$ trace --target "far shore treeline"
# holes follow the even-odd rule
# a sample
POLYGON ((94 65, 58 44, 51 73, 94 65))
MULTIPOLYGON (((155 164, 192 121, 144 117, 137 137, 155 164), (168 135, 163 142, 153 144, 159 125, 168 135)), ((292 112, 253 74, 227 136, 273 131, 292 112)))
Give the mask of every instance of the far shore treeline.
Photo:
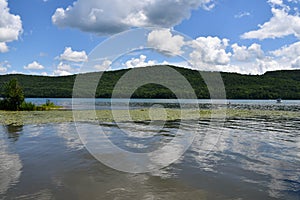
MULTIPOLYGON (((243 75, 235 73, 221 73, 225 85, 226 93, 228 99, 274 99, 278 98, 287 99, 300 99, 300 70, 291 70, 289 71, 278 71, 268 72, 263 75, 243 75)), ((23 89, 25 98, 72 98, 73 87, 76 75, 56 77, 11 74, 9 75, 0 75, 0 86, 12 79, 17 79, 23 89)), ((114 87, 118 81, 129 69, 125 69, 123 70, 104 72, 100 80, 96 93, 96 98, 110 98, 114 87)), ((199 99, 206 99, 210 98, 208 90, 199 72, 198 71, 171 66, 185 77, 190 83, 199 99)), ((134 98, 176 98, 174 94, 168 89, 160 85, 153 84, 149 84, 138 88, 131 97, 134 98)), ((88 82, 90 77, 96 77, 101 74, 98 72, 84 74, 85 77, 88 82)), ((4 91, 1 86, 0 97, 4 97, 4 91)), ((215 72, 202 72, 208 76, 215 72)), ((147 68, 137 68, 133 70, 147 70, 147 68)), ((176 79, 172 80, 176 85, 176 79)), ((153 67, 164 67, 162 66, 150 66, 153 67)))

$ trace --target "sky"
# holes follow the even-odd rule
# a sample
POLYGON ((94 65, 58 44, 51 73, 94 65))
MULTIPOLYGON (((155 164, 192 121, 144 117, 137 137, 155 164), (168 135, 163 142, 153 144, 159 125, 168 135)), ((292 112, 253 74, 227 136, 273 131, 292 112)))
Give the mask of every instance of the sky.
MULTIPOLYGON (((200 70, 232 72, 244 74, 262 74, 267 71, 300 69, 300 0, 140 0, 44 0, 0 0, 0 74, 20 73, 25 74, 57 76, 73 74, 83 72, 82 68, 90 59, 89 54, 100 44, 125 31, 131 31, 140 28, 153 27, 142 40, 146 43, 142 46, 153 48, 157 51, 147 49, 136 53, 128 53, 114 61, 108 56, 88 71, 139 67, 162 63, 194 68, 200 70)), ((112 49, 122 48, 121 46, 128 45, 125 39, 123 43, 115 42, 112 49)), ((134 31, 129 40, 135 40, 134 31)))

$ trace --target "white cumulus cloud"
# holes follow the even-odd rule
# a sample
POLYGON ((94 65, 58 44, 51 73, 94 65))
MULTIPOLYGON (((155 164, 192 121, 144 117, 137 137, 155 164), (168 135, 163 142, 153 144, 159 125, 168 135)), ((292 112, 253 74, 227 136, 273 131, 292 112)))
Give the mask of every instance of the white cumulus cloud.
POLYGON ((269 3, 273 5, 277 5, 282 6, 283 5, 283 1, 281 0, 268 0, 268 4, 269 3))
POLYGON ((185 44, 184 38, 182 36, 178 35, 173 35, 169 29, 164 29, 160 30, 155 30, 148 34, 148 46, 155 49, 160 52, 163 52, 168 55, 180 55, 184 52, 182 52, 182 48, 185 44))
POLYGON ((264 57, 264 53, 260 45, 255 43, 248 47, 244 46, 240 46, 236 43, 231 46, 233 51, 233 56, 232 56, 235 60, 240 61, 249 61, 258 58, 258 59, 262 59, 264 57))
POLYGON ((54 76, 65 76, 75 74, 77 71, 77 69, 72 68, 71 65, 67 64, 63 62, 60 62, 57 66, 53 73, 54 76))
POLYGON ((156 62, 152 60, 148 61, 146 61, 147 57, 148 56, 142 55, 141 54, 139 58, 133 58, 127 61, 126 62, 124 65, 125 67, 130 68, 144 67, 148 66, 152 66, 156 64, 156 62))
POLYGON ((287 9, 280 9, 272 7, 272 13, 273 15, 271 19, 263 24, 264 25, 259 25, 259 29, 257 30, 252 31, 244 33, 241 37, 245 39, 259 39, 261 40, 269 38, 275 39, 276 38, 281 38, 289 35, 293 35, 300 39, 300 16, 296 15, 291 15, 289 14, 287 9))
POLYGON ((72 72, 73 71, 72 67, 68 64, 66 64, 62 62, 61 61, 57 67, 58 70, 72 72))
POLYGON ((94 65, 94 69, 98 70, 99 71, 105 71, 109 69, 111 69, 111 67, 112 61, 111 61, 107 59, 106 59, 101 63, 103 64, 100 64, 94 65))
MULTIPOLYGON (((271 71, 285 69, 287 70, 295 68, 300 68, 300 42, 297 42, 288 46, 285 46, 275 51, 271 51, 264 52, 260 44, 254 43, 248 46, 239 45, 238 43, 229 44, 229 40, 225 38, 214 37, 210 36, 206 37, 200 37, 190 41, 187 38, 187 42, 182 36, 175 34, 169 30, 160 30, 151 32, 148 37, 148 45, 157 48, 159 53, 165 53, 160 49, 167 49, 171 52, 175 52, 185 57, 192 67, 199 70, 210 71, 236 72, 243 74, 262 74, 268 71, 271 71)), ((133 62, 140 63, 143 57, 139 58, 135 58, 127 62, 133 62)))
POLYGON ((300 42, 296 42, 290 45, 284 46, 281 48, 277 50, 270 52, 271 55, 279 62, 281 67, 284 68, 288 69, 295 68, 300 68, 299 62, 300 54, 300 42))
POLYGON ((293 68, 300 69, 300 55, 298 58, 293 61, 292 60, 291 67, 293 68))
POLYGON ((300 57, 300 42, 296 42, 292 44, 287 46, 283 46, 283 47, 277 50, 271 52, 274 56, 281 57, 285 57, 289 59, 294 59, 298 57, 299 55, 300 57))
POLYGON ((10 9, 9 9, 7 0, 0 0, 0 52, 4 52, 8 51, 8 49, 6 45, 7 42, 12 42, 10 41, 18 40, 19 35, 22 33, 22 22, 20 16, 16 15, 10 13, 10 9))
POLYGON ((0 42, 0 53, 4 53, 9 51, 8 47, 5 42, 0 42))
POLYGON ((61 60, 73 62, 86 62, 88 59, 88 57, 85 51, 73 51, 71 47, 66 47, 63 53, 63 54, 60 55, 59 58, 61 60))
POLYGON ((290 69, 289 67, 285 68, 285 67, 280 65, 277 60, 271 57, 266 57, 266 58, 262 60, 258 60, 257 63, 258 61, 257 65, 259 70, 259 74, 262 74, 268 71, 274 71, 284 69, 290 69))
POLYGON ((131 28, 132 27, 164 27, 168 28, 178 24, 183 20, 189 18, 192 10, 202 7, 204 9, 209 10, 214 7, 214 0, 145 0, 141 1, 137 0, 90 0, 78 0, 66 8, 57 8, 52 17, 52 22, 59 27, 70 27, 79 29, 86 32, 92 32, 101 35, 114 34, 131 28))
POLYGON ((26 66, 24 66, 24 69, 29 70, 40 70, 44 69, 44 66, 35 61, 31 63, 26 66))
POLYGON ((54 69, 53 76, 68 76, 73 74, 67 71, 59 70, 55 70, 54 69))
POLYGON ((190 45, 195 49, 190 55, 191 59, 191 63, 195 66, 199 66, 218 65, 226 65, 230 62, 231 54, 230 52, 226 52, 226 48, 228 47, 229 40, 227 39, 221 39, 217 37, 213 37, 210 36, 206 37, 200 37, 193 41, 192 41, 190 45))

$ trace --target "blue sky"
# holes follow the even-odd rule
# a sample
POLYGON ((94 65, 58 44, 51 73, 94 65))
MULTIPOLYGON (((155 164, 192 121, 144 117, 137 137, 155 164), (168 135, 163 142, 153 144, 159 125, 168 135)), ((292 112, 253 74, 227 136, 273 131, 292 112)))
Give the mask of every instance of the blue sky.
MULTIPOLYGON (((189 55, 188 61, 196 68, 202 70, 236 72, 246 74, 261 74, 267 71, 286 69, 300 69, 300 19, 299 15, 300 1, 296 0, 160 0, 146 0, 142 1, 132 0, 79 0, 75 1, 69 0, 0 0, 0 74, 17 73, 47 75, 65 75, 78 73, 83 63, 87 62, 89 53, 101 42, 118 33, 140 27, 149 27, 168 28, 163 31, 153 31, 152 38, 148 37, 148 42, 156 48, 163 48, 181 55, 183 48, 189 45, 193 47, 189 55), (188 36, 195 41, 188 42, 180 35, 176 38, 176 33, 171 30, 177 31, 188 36)), ((169 56, 160 56, 155 52, 147 51, 124 56, 120 59, 118 68, 136 67, 165 62, 185 66, 184 63, 169 56)), ((112 65, 113 61, 108 58, 103 60, 94 71, 112 65)))

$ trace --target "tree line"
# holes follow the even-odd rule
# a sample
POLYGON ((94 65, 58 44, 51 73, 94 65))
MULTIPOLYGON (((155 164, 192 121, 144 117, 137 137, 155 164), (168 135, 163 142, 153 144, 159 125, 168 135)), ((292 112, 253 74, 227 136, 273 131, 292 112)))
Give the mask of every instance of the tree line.
MULTIPOLYGON (((289 99, 300 99, 300 70, 293 70, 289 71, 280 71, 268 72, 263 75, 243 75, 235 73, 220 73, 224 82, 226 93, 228 99, 274 99, 278 98, 289 99)), ((0 76, 0 84, 2 85, 12 79, 17 79, 22 87, 24 92, 24 97, 57 98, 71 98, 73 93, 73 88, 76 75, 57 77, 22 75, 18 74, 16 75, 4 75, 0 76)), ((96 77, 101 78, 95 93, 95 98, 111 98, 112 92, 116 84, 119 80, 129 69, 123 69, 125 70, 111 71, 102 73, 98 72, 82 74, 79 76, 83 76, 87 82, 96 77)), ((198 99, 209 99, 210 97, 206 84, 198 71, 194 70, 171 66, 186 78, 195 92, 198 99)), ((170 89, 158 84, 148 84, 138 88, 132 95, 131 98, 176 98, 176 95, 170 89)), ((168 80, 171 84, 176 84, 176 78, 169 77, 168 80)), ((0 96, 5 96, 5 90, 1 87, 0 92, 0 96)), ((147 75, 146 68, 137 68, 131 70, 140 70, 145 71, 145 75, 147 75)), ((126 94, 128 88, 124 88, 118 92, 126 94)), ((216 72, 201 72, 205 75, 211 75, 216 72)), ((163 66, 150 66, 153 67, 165 67, 163 66)))

